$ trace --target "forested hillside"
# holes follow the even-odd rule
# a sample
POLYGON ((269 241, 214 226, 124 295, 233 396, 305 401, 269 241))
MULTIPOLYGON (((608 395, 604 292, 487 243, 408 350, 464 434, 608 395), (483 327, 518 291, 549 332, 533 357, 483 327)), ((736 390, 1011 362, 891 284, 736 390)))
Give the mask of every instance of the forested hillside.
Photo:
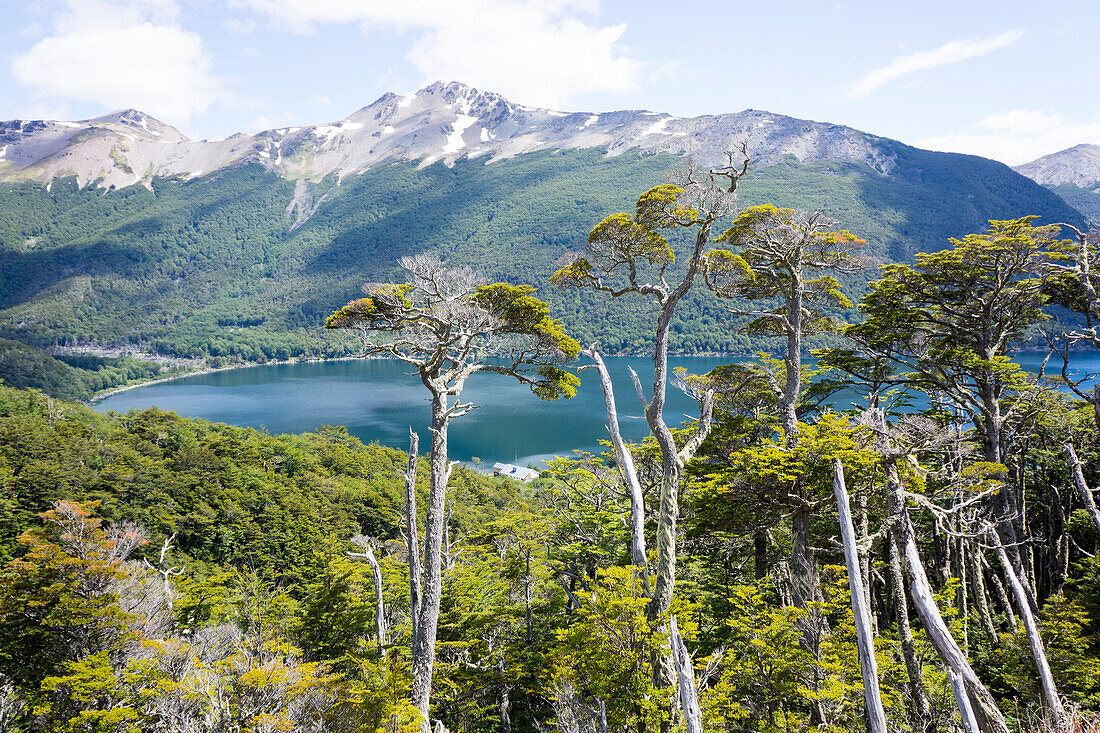
MULTIPOLYGON (((639 350, 647 325, 636 308, 575 293, 555 293, 546 287, 556 259, 584 245, 588 223, 630 204, 632 192, 660 182, 677 159, 669 155, 604 157, 597 149, 526 154, 486 165, 483 160, 458 160, 453 167, 404 163, 375 167, 360 175, 304 186, 309 195, 295 197, 295 184, 255 165, 227 169, 195 180, 156 179, 151 191, 139 185, 109 192, 57 179, 48 189, 34 183, 0 186, 0 335, 33 345, 126 343, 167 354, 262 361, 303 354, 346 354, 347 344, 324 335, 319 325, 331 310, 359 293, 362 283, 389 278, 398 255, 433 250, 455 265, 473 264, 489 278, 535 284, 583 342, 598 336, 610 352, 639 350)), ((887 176, 855 163, 787 161, 751 170, 741 189, 743 204, 770 202, 783 206, 824 210, 869 242, 868 252, 883 261, 907 261, 917 252, 944 248, 949 237, 981 228, 988 219, 1038 214, 1046 220, 1080 222, 1080 216, 1051 193, 1000 164, 980 158, 923 151, 877 139, 897 160, 887 176)), ((754 346, 725 325, 725 309, 705 294, 692 294, 693 307, 677 314, 671 347, 678 352, 752 352, 754 346)))

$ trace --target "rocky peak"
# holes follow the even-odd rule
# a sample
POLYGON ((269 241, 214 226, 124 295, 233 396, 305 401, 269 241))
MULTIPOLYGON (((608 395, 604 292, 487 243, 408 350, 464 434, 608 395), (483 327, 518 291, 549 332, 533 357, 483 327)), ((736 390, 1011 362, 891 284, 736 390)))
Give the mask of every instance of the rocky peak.
POLYGON ((1075 146, 1037 159, 1031 162, 1015 167, 1015 170, 1043 185, 1058 185, 1069 184, 1084 188, 1090 188, 1100 186, 1100 145, 1092 144, 1080 144, 1075 146))
POLYGON ((390 92, 341 120, 328 124, 274 129, 251 135, 237 134, 221 140, 190 141, 173 128, 137 110, 127 109, 82 122, 0 122, 0 180, 31 179, 45 183, 55 176, 76 175, 80 185, 123 186, 141 182, 149 186, 152 176, 198 177, 232 164, 256 163, 279 174, 300 179, 318 180, 334 172, 341 178, 390 161, 417 161, 423 166, 439 162, 451 166, 460 158, 494 161, 540 150, 596 148, 611 156, 627 153, 693 155, 707 163, 717 162, 732 139, 747 139, 756 165, 767 166, 792 156, 803 162, 834 160, 856 162, 888 175, 893 166, 893 154, 875 138, 843 126, 800 120, 757 110, 689 118, 643 110, 603 112, 565 112, 516 104, 500 95, 457 82, 437 82, 404 97, 390 92))

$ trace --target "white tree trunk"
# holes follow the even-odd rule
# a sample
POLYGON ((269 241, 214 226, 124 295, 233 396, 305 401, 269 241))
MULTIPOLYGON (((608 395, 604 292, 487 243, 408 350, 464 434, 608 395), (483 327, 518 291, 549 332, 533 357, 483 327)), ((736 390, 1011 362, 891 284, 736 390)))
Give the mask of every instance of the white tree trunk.
POLYGON ((912 600, 930 641, 944 665, 961 679, 974 714, 980 733, 1010 733, 1007 725, 991 694, 980 680, 952 635, 938 608, 915 541, 912 527, 907 514, 895 463, 889 462, 887 469, 891 475, 887 482, 889 510, 892 519, 891 534, 900 557, 904 559, 904 567, 912 600))
POLYGON ((407 529, 407 549, 409 573, 412 638, 416 640, 418 618, 420 607, 420 586, 421 564, 418 534, 418 523, 416 505, 416 478, 418 462, 418 435, 410 426, 410 444, 407 467, 404 474, 405 492, 405 509, 407 529))
POLYGON ((376 611, 375 628, 380 651, 385 655, 386 631, 384 612, 382 577, 379 564, 375 557, 371 548, 366 548, 363 556, 371 567, 374 581, 376 611))
POLYGON ((1064 448, 1072 469, 1074 483, 1083 504, 1093 521, 1099 533, 1100 531, 1100 514, 1093 496, 1085 480, 1081 464, 1071 444, 1067 443, 1064 448))
POLYGON ((1056 729, 1061 730, 1066 723, 1066 713, 1055 685, 1038 628, 1024 589, 1012 566, 1011 562, 995 531, 991 528, 987 534, 993 544, 1005 574, 1013 590, 1039 675, 1042 690, 1052 715, 1056 729))
POLYGON ((676 616, 671 616, 669 621, 670 641, 673 662, 678 677, 680 701, 686 727, 686 733, 702 733, 701 709, 699 703, 693 665, 682 638, 678 630, 676 616))
POLYGON ((643 581, 648 585, 648 579, 645 570, 647 564, 644 529, 645 514, 644 495, 637 474, 633 458, 621 436, 611 379, 605 364, 594 343, 585 353, 593 359, 599 376, 604 397, 608 420, 609 433, 622 476, 630 493, 631 501, 631 538, 632 564, 643 569, 643 581))
POLYGON ((870 733, 887 733, 887 725, 880 692, 874 645, 874 634, 871 623, 871 615, 863 585, 861 568, 842 465, 839 459, 835 459, 833 487, 839 511, 839 519, 849 583, 863 682, 867 718, 870 733))
POLYGON ((960 714, 960 719, 965 733, 979 733, 979 727, 962 679, 954 670, 948 669, 948 675, 960 714))

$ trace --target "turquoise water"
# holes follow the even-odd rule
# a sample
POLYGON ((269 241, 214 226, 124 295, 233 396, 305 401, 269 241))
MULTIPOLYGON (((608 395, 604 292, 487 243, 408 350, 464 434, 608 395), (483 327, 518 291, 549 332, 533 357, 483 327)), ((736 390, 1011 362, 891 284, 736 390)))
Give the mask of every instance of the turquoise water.
MULTIPOLYGON (((272 433, 313 432, 323 425, 344 425, 361 440, 406 449, 410 425, 420 434, 422 447, 427 448, 430 410, 424 387, 407 366, 392 360, 355 360, 261 366, 183 378, 121 393, 97 403, 96 410, 123 412, 155 406, 184 416, 264 429, 272 433)), ((485 373, 473 376, 461 398, 481 407, 451 423, 450 452, 453 459, 467 461, 476 456, 489 465, 500 460, 524 465, 576 450, 599 451, 598 441, 607 436, 604 402, 594 370, 583 370, 580 389, 574 399, 545 402, 532 395, 527 388, 504 376, 485 373)), ((615 389, 622 431, 626 440, 638 441, 648 433, 627 367, 636 369, 647 391, 652 377, 652 363, 645 358, 607 358, 615 389)), ((732 360, 727 357, 688 357, 671 359, 670 364, 698 374, 732 360)), ((666 416, 670 423, 696 411, 695 403, 670 386, 666 416)), ((1100 371, 1100 355, 1088 353, 1074 359, 1076 371, 1100 371)), ((1018 360, 1025 368, 1036 369, 1042 357, 1028 354, 1018 360)), ((848 407, 854 395, 839 395, 834 402, 842 409, 848 407)))

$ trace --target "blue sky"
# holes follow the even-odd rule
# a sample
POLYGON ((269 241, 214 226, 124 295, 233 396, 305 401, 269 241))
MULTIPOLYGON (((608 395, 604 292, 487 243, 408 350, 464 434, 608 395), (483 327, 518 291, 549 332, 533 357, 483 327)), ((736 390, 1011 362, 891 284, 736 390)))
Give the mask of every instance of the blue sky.
POLYGON ((1083 142, 1100 143, 1100 86, 1094 40, 1100 36, 1100 0, 1033 2, 708 2, 655 3, 636 0, 37 0, 0 0, 0 64, 0 119, 27 118, 83 119, 123 107, 137 107, 197 138, 338 120, 389 91, 407 93, 436 80, 456 80, 499 92, 518 103, 574 111, 645 109, 685 116, 757 109, 846 125, 924 147, 986 155, 1014 165, 1083 142))

